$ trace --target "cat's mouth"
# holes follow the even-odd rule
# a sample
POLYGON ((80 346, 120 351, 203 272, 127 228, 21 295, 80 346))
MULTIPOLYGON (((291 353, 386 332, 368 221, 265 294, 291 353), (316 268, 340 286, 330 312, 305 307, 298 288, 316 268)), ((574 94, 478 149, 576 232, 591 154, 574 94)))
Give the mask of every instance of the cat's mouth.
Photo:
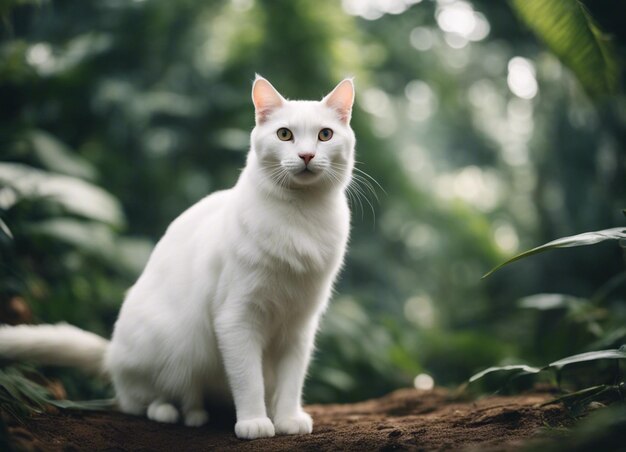
POLYGON ((320 175, 321 175, 321 171, 319 170, 313 170, 309 168, 305 168, 305 169, 301 171, 298 175, 302 179, 309 181, 317 180, 320 175))
POLYGON ((298 172, 294 173, 294 183, 299 184, 307 185, 315 183, 319 178, 321 174, 320 170, 315 171, 310 168, 306 167, 298 172))

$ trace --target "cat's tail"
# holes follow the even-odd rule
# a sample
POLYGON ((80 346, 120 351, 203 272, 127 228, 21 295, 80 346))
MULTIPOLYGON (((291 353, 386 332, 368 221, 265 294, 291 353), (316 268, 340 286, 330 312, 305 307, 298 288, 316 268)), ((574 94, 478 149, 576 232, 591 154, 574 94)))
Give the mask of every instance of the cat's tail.
POLYGON ((32 325, 4 326, 0 327, 0 357, 5 358, 33 362, 37 364, 74 367, 90 373, 104 374, 104 357, 109 341, 95 334, 80 329, 65 323, 59 323, 52 325, 32 325))

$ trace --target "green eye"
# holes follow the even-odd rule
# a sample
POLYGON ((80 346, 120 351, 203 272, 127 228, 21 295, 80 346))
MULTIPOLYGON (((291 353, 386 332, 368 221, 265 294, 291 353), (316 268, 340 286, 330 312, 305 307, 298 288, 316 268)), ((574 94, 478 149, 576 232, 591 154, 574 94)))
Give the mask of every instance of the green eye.
POLYGON ((318 139, 321 141, 327 141, 331 139, 333 135, 333 131, 332 130, 328 128, 325 128, 321 130, 318 135, 318 139))
POLYGON ((281 128, 277 130, 277 134, 278 138, 282 141, 288 141, 292 139, 293 138, 293 134, 292 133, 289 129, 285 128, 281 128))

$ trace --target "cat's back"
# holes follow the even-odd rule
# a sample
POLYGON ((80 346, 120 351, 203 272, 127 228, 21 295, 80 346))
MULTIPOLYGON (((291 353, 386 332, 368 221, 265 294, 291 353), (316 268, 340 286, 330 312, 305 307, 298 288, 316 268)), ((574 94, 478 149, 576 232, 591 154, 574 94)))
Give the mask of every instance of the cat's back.
POLYGON ((202 224, 207 223, 213 223, 211 219, 220 215, 228 204, 229 199, 232 195, 232 189, 217 191, 205 197, 190 207, 186 210, 170 224, 165 235, 181 233, 185 234, 195 229, 202 224))
MULTIPOLYGON (((191 206, 172 222, 153 250, 144 270, 134 285, 130 289, 121 310, 118 324, 123 324, 125 319, 133 323, 135 316, 131 313, 136 311, 143 316, 146 309, 150 311, 154 305, 162 309, 170 305, 175 306, 182 287, 192 288, 197 286, 192 283, 199 274, 205 273, 203 280, 208 280, 206 273, 219 247, 224 209, 228 205, 232 190, 223 190, 212 193, 191 206)), ((190 294, 184 294, 188 300, 190 294)))
POLYGON ((230 203, 233 189, 214 192, 199 201, 187 209, 170 224, 165 233, 156 245, 141 276, 129 293, 127 300, 140 288, 149 291, 157 290, 167 292, 176 287, 187 282, 188 278, 193 278, 199 270, 198 266, 206 267, 219 247, 220 239, 224 229, 223 225, 224 211, 230 203))

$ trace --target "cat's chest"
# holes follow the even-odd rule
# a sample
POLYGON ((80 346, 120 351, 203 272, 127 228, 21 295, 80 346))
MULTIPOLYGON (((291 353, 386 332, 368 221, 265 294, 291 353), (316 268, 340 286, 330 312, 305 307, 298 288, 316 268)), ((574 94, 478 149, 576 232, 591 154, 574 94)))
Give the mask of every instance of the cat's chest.
POLYGON ((341 202, 313 205, 300 204, 295 202, 269 206, 256 205, 240 213, 238 221, 242 238, 239 249, 245 259, 281 271, 287 270, 296 273, 323 271, 335 266, 336 262, 342 258, 349 231, 349 217, 347 209, 341 202))

